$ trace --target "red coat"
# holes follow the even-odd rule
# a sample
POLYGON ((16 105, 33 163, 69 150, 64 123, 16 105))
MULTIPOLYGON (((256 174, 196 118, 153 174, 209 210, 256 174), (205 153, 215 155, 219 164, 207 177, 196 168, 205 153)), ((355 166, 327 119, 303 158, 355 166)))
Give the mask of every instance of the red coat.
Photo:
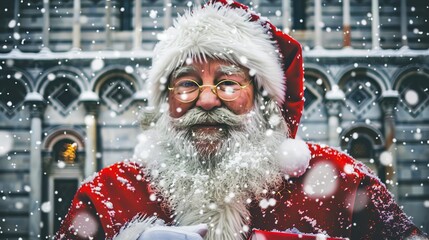
MULTIPOLYGON (((285 181, 274 196, 276 204, 265 209, 261 209, 259 202, 254 201, 250 204, 251 222, 251 228, 269 231, 276 230, 296 229, 303 233, 325 233, 333 237, 341 237, 353 239, 401 239, 409 235, 421 233, 411 222, 394 201, 384 185, 363 166, 347 155, 327 147, 314 144, 308 144, 312 154, 309 169, 315 168, 320 164, 331 164, 334 175, 339 176, 336 180, 337 185, 329 195, 316 198, 311 196, 305 184, 306 177, 311 174, 309 170, 302 176, 285 181)), ((95 239, 111 238, 117 234, 123 226, 137 215, 154 216, 163 219, 167 222, 171 222, 169 209, 163 209, 160 202, 153 200, 152 193, 147 180, 143 174, 142 168, 138 163, 128 162, 120 162, 103 169, 90 181, 83 184, 76 194, 68 213, 55 239, 79 239, 79 235, 90 233, 96 235, 95 239)))

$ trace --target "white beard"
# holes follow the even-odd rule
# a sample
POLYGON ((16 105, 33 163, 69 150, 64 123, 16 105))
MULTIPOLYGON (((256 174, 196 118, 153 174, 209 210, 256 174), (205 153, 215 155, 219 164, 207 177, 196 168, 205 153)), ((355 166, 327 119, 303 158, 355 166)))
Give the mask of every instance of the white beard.
MULTIPOLYGON (((193 143, 206 136, 193 136, 189 130, 181 127, 190 124, 184 120, 170 118, 167 112, 162 114, 155 126, 143 132, 140 141, 135 150, 135 157, 144 162, 146 173, 150 178, 152 186, 174 212, 174 223, 181 226, 205 223, 209 225, 209 231, 205 239, 221 239, 225 240, 244 239, 249 227, 251 217, 247 207, 251 201, 259 201, 265 198, 282 180, 283 176, 279 171, 273 155, 279 145, 287 137, 287 127, 281 123, 274 127, 270 125, 263 115, 261 110, 257 109, 248 114, 237 117, 237 121, 228 122, 232 127, 228 129, 226 133, 205 138, 209 139, 223 138, 217 144, 215 153, 197 149, 193 143)), ((281 117, 277 111, 270 110, 268 114, 276 114, 281 117)), ((188 112, 191 116, 195 116, 196 112, 188 112)))

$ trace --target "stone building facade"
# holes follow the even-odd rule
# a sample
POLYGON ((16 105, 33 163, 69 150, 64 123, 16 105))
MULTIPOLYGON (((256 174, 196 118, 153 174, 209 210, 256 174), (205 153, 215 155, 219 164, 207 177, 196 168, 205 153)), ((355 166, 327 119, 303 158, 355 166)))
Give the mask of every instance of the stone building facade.
MULTIPOLYGON (((200 3, 181 0, 125 0, 121 1, 83 0, 17 0, 0 2, 0 148, 0 239, 36 239, 51 236, 58 227, 80 182, 101 168, 131 156, 139 131, 138 115, 141 108, 147 104, 147 91, 146 80, 151 61, 151 50, 165 27, 171 25, 175 14, 200 3)), ((244 1, 303 43, 305 68, 305 109, 298 137, 305 140, 323 143, 340 148, 371 167, 386 184, 404 209, 424 231, 429 232, 429 78, 429 26, 427 13, 429 1, 411 0, 304 0, 260 0, 252 2, 244 1)))

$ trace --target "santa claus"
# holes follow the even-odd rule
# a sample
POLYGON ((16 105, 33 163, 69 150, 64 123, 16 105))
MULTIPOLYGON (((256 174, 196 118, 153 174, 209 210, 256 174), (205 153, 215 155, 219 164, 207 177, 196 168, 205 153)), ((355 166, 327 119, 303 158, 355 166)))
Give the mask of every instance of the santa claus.
POLYGON ((263 235, 265 239, 290 239, 303 236, 361 239, 402 239, 413 236, 424 237, 393 200, 386 188, 368 168, 345 154, 326 146, 294 140, 303 108, 303 62, 300 44, 266 20, 239 3, 221 0, 214 1, 186 13, 175 21, 174 26, 165 31, 161 40, 154 49, 153 63, 150 75, 152 108, 143 113, 142 123, 144 130, 135 149, 134 159, 117 163, 102 170, 82 184, 56 237, 56 239, 219 239, 224 240, 245 239, 252 235, 255 239, 263 235))

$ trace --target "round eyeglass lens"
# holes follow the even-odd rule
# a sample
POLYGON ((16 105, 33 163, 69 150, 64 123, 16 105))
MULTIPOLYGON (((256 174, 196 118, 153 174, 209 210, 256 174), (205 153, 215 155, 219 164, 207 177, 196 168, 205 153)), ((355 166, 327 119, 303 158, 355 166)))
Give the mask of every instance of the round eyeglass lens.
POLYGON ((222 81, 224 82, 220 82, 217 87, 217 92, 219 97, 226 100, 233 100, 238 97, 240 93, 241 87, 237 82, 231 81, 222 81))

